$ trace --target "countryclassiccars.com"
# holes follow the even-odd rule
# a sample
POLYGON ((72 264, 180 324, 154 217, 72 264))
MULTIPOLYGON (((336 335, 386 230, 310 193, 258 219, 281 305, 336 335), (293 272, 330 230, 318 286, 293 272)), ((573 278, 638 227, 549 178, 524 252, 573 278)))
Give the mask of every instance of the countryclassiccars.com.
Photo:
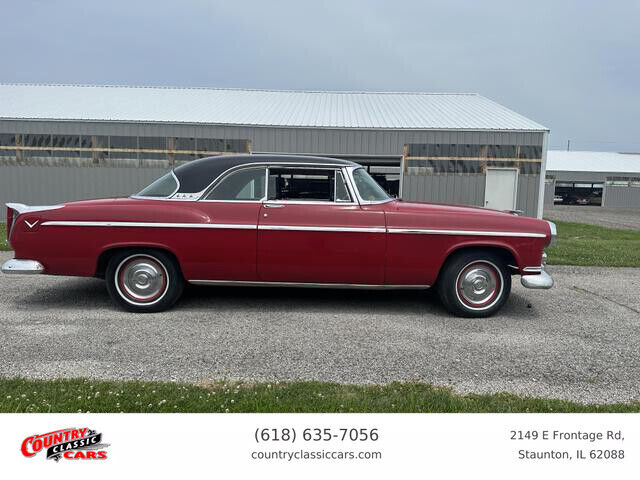
POLYGON ((435 286, 444 305, 454 314, 475 317, 488 316, 500 309, 510 295, 512 275, 519 275, 526 288, 551 289, 554 280, 544 271, 544 249, 551 244, 557 232, 552 222, 481 208, 406 202, 389 197, 359 164, 344 160, 307 156, 243 155, 200 159, 181 165, 130 198, 79 201, 59 205, 35 207, 12 203, 8 205, 8 236, 16 256, 2 265, 2 272, 104 277, 110 294, 117 304, 133 312, 159 312, 172 306, 181 295, 185 283, 219 285, 284 286, 387 289, 396 288, 424 289, 435 286))
POLYGON ((33 435, 24 439, 21 446, 21 452, 26 457, 32 457, 38 454, 41 450, 46 450, 46 458, 58 461, 62 458, 73 460, 81 459, 84 460, 102 460, 107 458, 107 453, 104 449, 110 445, 101 443, 102 438, 102 434, 88 428, 67 428, 38 435, 33 435))

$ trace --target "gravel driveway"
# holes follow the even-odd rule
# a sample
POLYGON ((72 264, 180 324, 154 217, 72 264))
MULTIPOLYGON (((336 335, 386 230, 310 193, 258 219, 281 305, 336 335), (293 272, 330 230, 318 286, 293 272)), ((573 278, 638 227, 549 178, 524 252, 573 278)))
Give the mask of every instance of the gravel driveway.
MULTIPOLYGON (((0 275, 0 376, 19 376, 33 378, 81 377, 105 379, 175 380, 193 382, 215 379, 271 380, 310 379, 352 383, 383 383, 398 380, 416 380, 452 387, 459 392, 508 392, 589 402, 640 401, 640 269, 552 267, 558 287, 546 292, 524 290, 515 276, 513 295, 499 316, 482 320, 453 318, 444 312, 433 293, 389 291, 382 292, 252 288, 190 288, 175 310, 160 314, 136 315, 114 310, 101 280, 43 276, 27 277, 0 275)), ((11 256, 1 253, 0 262, 11 256)))
POLYGON ((628 229, 640 231, 640 208, 632 209, 606 208, 595 206, 574 206, 570 205, 560 206, 545 207, 544 212, 544 218, 556 221, 565 221, 583 223, 602 226, 610 228, 624 229, 628 229))

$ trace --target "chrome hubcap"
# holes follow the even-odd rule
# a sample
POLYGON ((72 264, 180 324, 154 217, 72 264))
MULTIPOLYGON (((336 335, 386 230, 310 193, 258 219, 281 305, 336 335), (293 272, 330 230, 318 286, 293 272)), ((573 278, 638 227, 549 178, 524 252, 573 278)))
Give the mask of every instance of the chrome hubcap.
POLYGON ((462 272, 458 282, 458 291, 462 301, 467 304, 476 306, 485 304, 493 298, 499 285, 499 280, 495 271, 488 265, 476 264, 470 266, 462 272))
POLYGON ((144 257, 130 259, 123 267, 119 275, 119 282, 126 295, 135 300, 141 302, 147 302, 153 300, 162 294, 166 288, 166 276, 163 267, 153 259, 144 257))

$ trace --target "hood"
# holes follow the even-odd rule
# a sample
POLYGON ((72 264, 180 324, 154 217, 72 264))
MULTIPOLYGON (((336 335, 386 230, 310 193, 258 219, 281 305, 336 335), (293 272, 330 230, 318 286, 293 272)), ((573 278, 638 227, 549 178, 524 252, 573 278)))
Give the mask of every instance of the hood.
POLYGON ((476 214, 504 216, 514 216, 514 214, 504 211, 497 210, 474 206, 464 206, 447 204, 411 202, 401 201, 392 202, 392 208, 399 212, 433 213, 434 212, 440 213, 461 214, 476 214))
POLYGON ((385 209, 389 223, 398 228, 409 228, 459 230, 522 232, 538 233, 550 235, 550 229, 548 222, 535 218, 520 216, 506 212, 478 207, 394 201, 387 204, 385 209))

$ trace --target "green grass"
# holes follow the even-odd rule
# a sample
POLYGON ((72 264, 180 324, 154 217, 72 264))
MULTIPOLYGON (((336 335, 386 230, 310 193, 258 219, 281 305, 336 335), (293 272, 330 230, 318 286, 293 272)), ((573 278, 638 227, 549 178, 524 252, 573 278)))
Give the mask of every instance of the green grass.
POLYGON ((548 263, 558 265, 602 266, 611 267, 640 267, 640 233, 632 230, 622 230, 578 223, 557 221, 556 223, 558 231, 557 243, 547 251, 549 258, 548 263))
POLYGON ((10 250, 7 240, 6 231, 6 224, 4 223, 0 223, 0 251, 5 251, 10 250))
POLYGON ((21 379, 2 379, 0 383, 0 412, 261 412, 496 412, 640 412, 640 403, 599 405, 585 405, 564 401, 520 397, 504 393, 492 395, 458 395, 449 390, 419 383, 395 383, 383 386, 343 385, 317 382, 259 383, 220 382, 200 386, 183 384, 158 382, 124 382, 77 380, 38 381, 21 379))

